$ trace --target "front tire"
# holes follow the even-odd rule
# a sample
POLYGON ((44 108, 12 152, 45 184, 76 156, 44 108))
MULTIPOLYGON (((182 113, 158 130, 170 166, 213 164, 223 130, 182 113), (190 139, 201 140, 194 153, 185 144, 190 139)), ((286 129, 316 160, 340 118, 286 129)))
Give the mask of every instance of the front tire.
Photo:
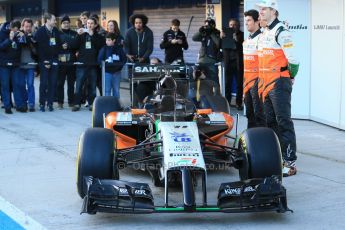
POLYGON ((244 159, 240 168, 239 169, 240 179, 243 180, 255 178, 261 178, 270 177, 274 175, 278 177, 281 182, 282 178, 282 157, 280 145, 279 141, 277 136, 272 129, 261 127, 257 128, 252 128, 245 131, 241 136, 239 140, 239 149, 242 153, 244 159))
POLYGON ((112 179, 113 175, 113 163, 114 155, 114 135, 112 131, 108 129, 98 128, 89 128, 82 134, 79 141, 77 161, 77 188, 79 196, 84 199, 85 193, 84 176, 90 176, 101 179, 112 179))

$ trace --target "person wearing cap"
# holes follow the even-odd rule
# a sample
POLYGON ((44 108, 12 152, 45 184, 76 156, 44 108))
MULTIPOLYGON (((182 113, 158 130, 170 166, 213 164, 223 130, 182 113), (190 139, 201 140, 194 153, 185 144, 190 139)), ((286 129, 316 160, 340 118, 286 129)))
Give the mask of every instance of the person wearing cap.
POLYGON ((264 109, 266 118, 267 126, 273 129, 277 135, 280 141, 283 158, 283 176, 290 176, 295 175, 297 171, 296 164, 296 137, 293 122, 291 118, 291 97, 292 87, 299 68, 299 62, 294 53, 294 45, 291 34, 283 23, 278 20, 278 4, 276 0, 262 0, 256 4, 259 8, 260 16, 263 20, 267 21, 267 24, 260 39, 258 44, 259 60, 259 70, 260 78, 263 79, 262 98, 264 102, 264 109))
POLYGON ((262 102, 259 97, 258 92, 259 65, 257 48, 258 44, 258 39, 261 33, 259 22, 259 11, 252 9, 244 13, 245 19, 245 24, 249 33, 249 36, 243 43, 244 82, 243 87, 244 101, 246 108, 246 114, 248 121, 247 128, 260 127, 265 127, 265 119, 263 111, 263 106, 262 102))
POLYGON ((204 21, 204 25, 200 27, 199 31, 194 34, 192 38, 193 41, 201 42, 201 47, 199 51, 199 58, 198 63, 203 65, 207 67, 208 74, 207 78, 214 81, 219 84, 218 74, 218 70, 215 64, 219 61, 220 53, 221 42, 220 35, 220 31, 216 28, 216 24, 214 19, 209 18, 204 21))
POLYGON ((60 65, 58 78, 57 83, 56 95, 59 109, 63 109, 64 99, 64 86, 67 78, 67 89, 68 103, 69 107, 73 106, 74 89, 74 85, 76 80, 76 70, 72 63, 76 61, 76 51, 78 47, 77 32, 70 29, 70 17, 66 15, 62 17, 61 22, 60 41, 61 39, 62 46, 59 53, 59 61, 60 65))

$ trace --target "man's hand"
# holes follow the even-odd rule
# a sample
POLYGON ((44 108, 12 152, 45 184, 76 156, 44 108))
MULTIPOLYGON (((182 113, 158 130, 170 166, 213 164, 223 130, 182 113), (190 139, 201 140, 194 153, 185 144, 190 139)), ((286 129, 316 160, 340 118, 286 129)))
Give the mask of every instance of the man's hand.
POLYGON ((81 29, 78 29, 77 33, 80 35, 84 33, 84 28, 79 28, 81 29))
POLYGON ((172 44, 176 44, 178 41, 179 40, 173 39, 171 41, 172 44))
POLYGON ((66 43, 65 42, 62 46, 62 48, 66 50, 68 48, 68 44, 66 43))
POLYGON ((14 31, 10 31, 9 38, 12 42, 15 36, 15 32, 14 31))
POLYGON ((221 30, 220 37, 222 38, 226 37, 226 34, 222 31, 221 30))
POLYGON ((140 63, 143 63, 145 59, 142 57, 138 59, 140 63))
POLYGON ((24 33, 20 31, 17 36, 22 37, 25 35, 24 33))
POLYGON ((178 38, 177 43, 181 45, 183 42, 180 38, 179 40, 178 38))

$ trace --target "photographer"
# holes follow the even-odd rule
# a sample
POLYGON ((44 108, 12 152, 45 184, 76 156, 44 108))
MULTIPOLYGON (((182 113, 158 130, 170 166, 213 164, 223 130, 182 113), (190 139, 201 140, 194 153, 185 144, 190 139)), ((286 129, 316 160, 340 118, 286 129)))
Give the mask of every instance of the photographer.
POLYGON ((10 30, 8 37, 2 41, 0 41, 0 68, 1 84, 2 98, 4 105, 5 109, 5 113, 12 114, 10 102, 10 81, 12 81, 14 97, 16 106, 16 110, 19 112, 26 112, 27 110, 26 105, 24 101, 21 88, 24 82, 20 75, 20 71, 18 65, 20 61, 21 49, 20 41, 24 35, 23 33, 19 31, 21 24, 19 21, 12 21, 9 26, 10 30))
POLYGON ((33 22, 30 18, 24 18, 21 25, 22 27, 22 32, 24 33, 21 56, 21 64, 22 62, 21 71, 21 76, 23 76, 25 81, 23 89, 24 100, 28 103, 30 113, 35 111, 35 96, 34 79, 36 66, 27 64, 28 63, 37 63, 37 57, 32 34, 33 22))
POLYGON ((221 41, 220 36, 220 31, 216 29, 215 20, 210 18, 205 21, 204 26, 200 27, 199 32, 195 33, 192 38, 194 42, 195 41, 201 42, 201 47, 199 53, 199 58, 198 63, 207 66, 208 71, 208 78, 214 81, 219 85, 218 74, 218 68, 214 65, 219 61, 221 41))

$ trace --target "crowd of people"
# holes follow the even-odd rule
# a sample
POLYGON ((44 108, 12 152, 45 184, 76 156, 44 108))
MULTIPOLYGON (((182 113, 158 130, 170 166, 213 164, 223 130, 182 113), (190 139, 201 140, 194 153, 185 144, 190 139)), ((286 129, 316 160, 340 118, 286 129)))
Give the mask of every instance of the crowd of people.
MULTIPOLYGON (((76 23, 77 29, 72 29, 71 21, 68 16, 62 16, 59 27, 54 15, 46 13, 43 18, 43 26, 27 17, 21 21, 15 20, 1 25, 0 34, 0 53, 1 99, 6 113, 11 115, 13 107, 17 112, 34 112, 36 108, 34 82, 35 76, 39 76, 39 91, 38 102, 40 111, 54 111, 54 101, 61 110, 64 106, 64 85, 67 80, 67 102, 72 111, 78 111, 84 103, 91 105, 96 95, 97 89, 102 93, 102 84, 100 64, 103 61, 110 64, 105 67, 105 85, 104 94, 120 97, 119 89, 121 76, 121 70, 126 62, 149 64, 151 55, 153 51, 153 32, 147 25, 148 19, 145 15, 139 14, 132 15, 129 20, 132 25, 123 37, 120 32, 117 21, 109 19, 106 30, 99 26, 98 15, 92 15, 88 12, 82 12, 76 23)), ((226 35, 217 30, 214 19, 207 19, 197 33, 193 35, 193 40, 201 43, 198 63, 205 64, 208 78, 218 83, 218 68, 213 64, 221 60, 221 41, 226 35)), ((160 48, 165 50, 165 64, 176 63, 180 64, 184 63, 183 50, 188 50, 188 43, 185 33, 179 29, 181 22, 173 18, 170 29, 163 34, 160 48)), ((230 48, 235 52, 235 65, 231 62, 231 67, 225 67, 232 70, 231 75, 236 75, 238 79, 244 78, 239 67, 242 54, 241 48, 243 39, 243 32, 235 46, 230 48)), ((154 90, 155 84, 151 82, 142 82, 135 85, 134 90, 139 104, 154 90)), ((239 109, 243 108, 242 101, 237 103, 239 109)), ((234 27, 239 28, 238 20, 231 19, 237 23, 234 27)), ((231 101, 231 92, 227 98, 231 101)), ((93 106, 89 106, 90 111, 93 106)))
MULTIPOLYGON (((35 25, 30 18, 3 24, 0 31, 0 62, 1 96, 5 113, 11 114, 13 106, 20 112, 35 112, 35 99, 34 80, 35 74, 40 76, 39 95, 39 110, 43 112, 47 109, 52 112, 55 100, 61 110, 64 105, 64 84, 67 79, 68 105, 72 111, 79 111, 83 103, 87 102, 91 111, 97 88, 102 92, 100 62, 108 63, 105 68, 105 94, 120 98, 120 88, 121 70, 126 62, 149 64, 154 44, 152 31, 148 26, 148 18, 141 14, 132 15, 129 20, 132 25, 123 37, 115 20, 108 21, 106 30, 99 25, 98 16, 84 11, 77 22, 77 30, 72 30, 70 18, 64 15, 61 20, 61 30, 57 29, 55 16, 48 13, 44 15, 44 26, 35 25)), ((248 128, 268 126, 273 129, 279 138, 284 162, 284 176, 296 175, 296 140, 294 128, 291 118, 291 98, 292 86, 300 64, 293 52, 293 41, 286 25, 278 20, 278 5, 276 0, 264 0, 257 4, 260 10, 250 10, 244 13, 246 27, 250 35, 245 40, 237 19, 230 19, 228 27, 219 32, 214 19, 207 19, 197 32, 193 35, 192 40, 201 44, 198 59, 204 77, 219 85, 218 71, 215 62, 224 61, 225 73, 225 97, 231 104, 233 77, 236 77, 237 86, 236 103, 237 110, 242 110, 244 100, 248 122, 248 128)), ((180 29, 180 20, 173 19, 169 30, 164 33, 159 47, 165 50, 165 64, 184 63, 183 51, 188 49, 187 37, 180 29)), ((145 81, 134 85, 133 90, 136 94, 139 106, 154 90, 155 82, 145 81)), ((157 58, 153 58, 151 64, 161 62, 157 58)))

